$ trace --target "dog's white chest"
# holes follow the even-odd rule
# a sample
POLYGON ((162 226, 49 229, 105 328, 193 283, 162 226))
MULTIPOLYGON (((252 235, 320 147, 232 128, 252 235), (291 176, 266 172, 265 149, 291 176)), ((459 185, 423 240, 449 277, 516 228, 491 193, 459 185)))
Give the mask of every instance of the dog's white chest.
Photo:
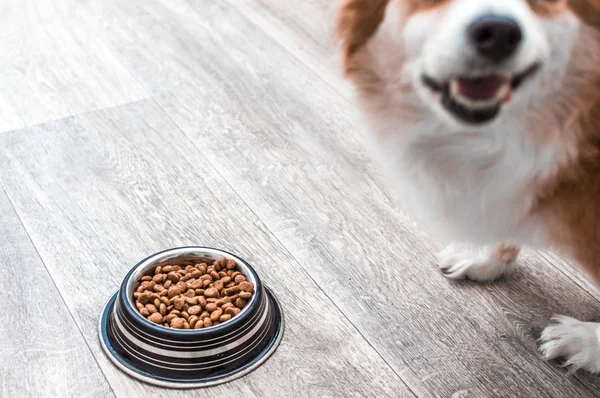
POLYGON ((412 126, 404 136, 386 142, 380 146, 386 160, 388 171, 401 197, 403 204, 428 231, 443 239, 468 241, 483 244, 504 241, 533 244, 543 241, 540 225, 529 211, 534 198, 534 192, 531 188, 533 181, 553 169, 559 155, 550 150, 536 150, 517 126, 498 126, 483 133, 447 134, 418 131, 428 126, 412 126))

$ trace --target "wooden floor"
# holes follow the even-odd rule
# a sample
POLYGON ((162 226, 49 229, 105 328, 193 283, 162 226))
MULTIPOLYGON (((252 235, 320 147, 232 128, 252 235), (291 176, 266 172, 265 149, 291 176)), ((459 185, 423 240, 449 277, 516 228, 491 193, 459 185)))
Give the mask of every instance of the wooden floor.
POLYGON ((432 265, 438 244, 426 236, 401 209, 367 153, 351 102, 350 89, 338 74, 330 34, 332 0, 4 0, 0 5, 0 238, 0 277, 3 320, 0 324, 0 397, 416 397, 600 397, 600 378, 540 360, 536 342, 541 330, 555 312, 591 321, 600 318, 598 294, 585 278, 551 254, 524 253, 522 269, 511 279, 491 285, 449 282, 432 265), (97 320, 103 304, 118 287, 126 272, 140 259, 161 249, 188 244, 226 248, 249 260, 281 300, 287 321, 284 339, 274 356, 255 372, 229 384, 197 391, 164 390, 137 382, 115 369, 102 353, 97 336, 97 320))

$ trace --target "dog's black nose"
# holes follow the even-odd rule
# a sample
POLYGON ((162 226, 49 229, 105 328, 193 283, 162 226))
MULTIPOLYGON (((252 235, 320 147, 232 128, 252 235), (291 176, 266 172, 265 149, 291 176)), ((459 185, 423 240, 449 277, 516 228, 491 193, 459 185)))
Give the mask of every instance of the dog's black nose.
POLYGON ((522 32, 518 23, 514 19, 504 16, 488 15, 484 15, 472 22, 468 29, 469 39, 474 46, 478 54, 487 59, 494 62, 501 62, 509 58, 514 54, 522 40, 522 32))

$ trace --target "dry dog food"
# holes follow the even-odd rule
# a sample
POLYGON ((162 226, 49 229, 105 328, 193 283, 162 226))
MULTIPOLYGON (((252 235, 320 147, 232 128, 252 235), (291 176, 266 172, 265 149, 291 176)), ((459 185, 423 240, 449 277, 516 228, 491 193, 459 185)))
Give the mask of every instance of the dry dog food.
POLYGON ((236 262, 225 258, 221 258, 210 265, 203 263, 183 267, 176 265, 157 266, 150 274, 142 277, 139 286, 134 294, 135 304, 139 312, 151 322, 168 327, 179 329, 199 329, 217 325, 228 321, 240 313, 252 296, 255 288, 238 269, 236 262))

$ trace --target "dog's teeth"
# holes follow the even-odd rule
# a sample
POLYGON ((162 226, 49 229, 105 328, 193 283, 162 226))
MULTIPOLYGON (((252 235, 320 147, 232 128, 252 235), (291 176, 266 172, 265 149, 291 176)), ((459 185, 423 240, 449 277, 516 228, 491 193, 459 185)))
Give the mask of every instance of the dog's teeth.
POLYGON ((512 90, 511 85, 507 83, 500 87, 497 92, 495 97, 500 101, 506 103, 510 101, 512 97, 512 90))

